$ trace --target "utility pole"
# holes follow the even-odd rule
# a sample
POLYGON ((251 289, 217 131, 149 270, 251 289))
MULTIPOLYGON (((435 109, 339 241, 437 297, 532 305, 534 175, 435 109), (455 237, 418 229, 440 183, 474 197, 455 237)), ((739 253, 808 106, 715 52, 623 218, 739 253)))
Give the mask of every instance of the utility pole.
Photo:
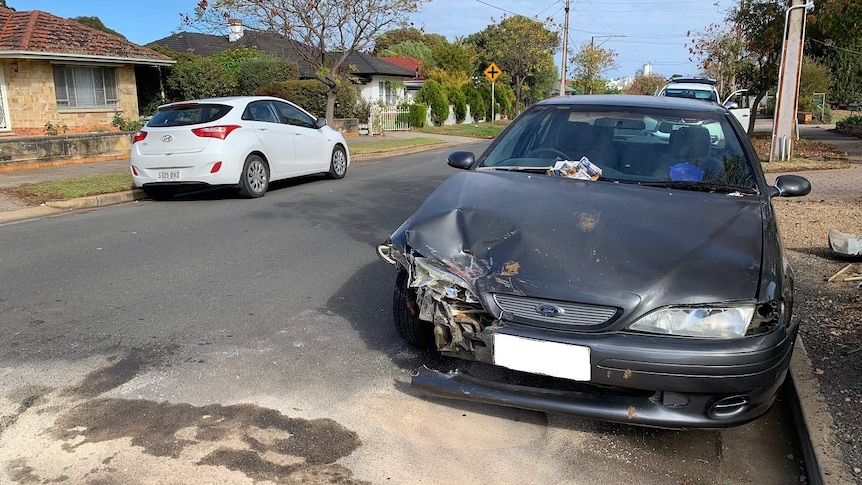
POLYGON ((793 0, 792 6, 786 10, 782 55, 780 65, 772 137, 769 160, 772 161, 776 156, 780 160, 789 160, 793 150, 793 146, 797 138, 797 114, 799 83, 803 55, 806 9, 813 6, 813 2, 807 3, 803 0, 793 0))
POLYGON ((568 41, 569 19, 569 0, 565 0, 565 17, 563 34, 562 55, 562 64, 559 96, 564 96, 566 92, 567 64, 567 49, 568 41))

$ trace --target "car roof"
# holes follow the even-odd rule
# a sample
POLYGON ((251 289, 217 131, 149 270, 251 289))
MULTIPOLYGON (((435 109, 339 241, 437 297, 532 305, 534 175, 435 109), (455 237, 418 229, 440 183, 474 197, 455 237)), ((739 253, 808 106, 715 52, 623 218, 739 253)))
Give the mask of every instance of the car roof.
POLYGON ((163 105, 162 107, 175 105, 192 104, 219 103, 224 104, 236 104, 245 103, 258 100, 270 100, 287 101, 280 98, 269 96, 233 96, 229 97, 222 97, 204 98, 200 99, 179 101, 163 105))
POLYGON ((681 84, 702 84, 714 86, 718 83, 713 79, 707 78, 675 78, 669 80, 667 84, 672 84, 676 83, 681 84))
POLYGON ((569 96, 559 96, 539 102, 540 105, 566 105, 589 106, 665 109, 671 110, 700 111, 720 113, 726 112, 723 107, 700 100, 661 96, 637 95, 571 95, 569 96))

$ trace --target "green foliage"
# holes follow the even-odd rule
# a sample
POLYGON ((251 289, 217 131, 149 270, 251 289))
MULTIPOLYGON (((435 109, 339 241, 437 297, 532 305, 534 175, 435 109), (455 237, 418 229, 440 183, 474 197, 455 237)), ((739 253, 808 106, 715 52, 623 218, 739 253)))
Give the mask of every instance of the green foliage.
POLYGON ((258 59, 273 59, 272 57, 265 54, 258 50, 244 47, 236 47, 208 56, 212 61, 221 66, 223 71, 233 76, 238 76, 241 70, 241 66, 248 61, 258 59))
POLYGON ((422 88, 416 96, 416 100, 431 106, 431 116, 432 122, 437 126, 441 126, 447 120, 449 113, 449 101, 447 98, 442 86, 437 82, 433 80, 426 80, 422 88))
POLYGON ((517 115, 515 107, 516 96, 512 88, 505 84, 501 84, 495 87, 495 99, 498 105, 498 112, 504 115, 511 120, 517 115))
POLYGON ((290 80, 297 80, 299 76, 298 65, 295 63, 278 60, 271 58, 255 58, 242 61, 238 66, 237 87, 237 95, 251 95, 264 86, 290 80))
POLYGON ((181 53, 173 50, 163 45, 159 44, 151 44, 146 47, 169 57, 177 61, 182 60, 189 60, 200 57, 190 53, 181 53))
POLYGON ((406 28, 401 28, 393 29, 378 35, 375 41, 374 54, 380 56, 382 51, 390 49, 394 46, 406 42, 411 42, 424 45, 424 34, 418 29, 411 27, 406 28))
POLYGON ((456 121, 456 123, 463 123, 466 118, 467 107, 466 98, 464 94, 459 87, 453 86, 448 86, 446 90, 447 97, 452 105, 456 121))
MULTIPOLYGON (((326 111, 326 96, 329 88, 318 80, 295 80, 272 84, 260 88, 255 94, 278 97, 292 102, 317 116, 321 116, 326 111)), ((338 89, 335 113, 335 118, 358 118, 362 119, 361 108, 355 88, 344 82, 338 89)), ((363 118, 367 120, 367 115, 363 118)))
POLYGON ((407 56, 416 58, 423 62, 423 64, 433 65, 433 53, 430 47, 421 42, 413 41, 405 41, 394 45, 389 48, 379 51, 377 55, 381 57, 400 57, 407 56))
POLYGON ((461 90, 465 97, 466 104, 470 106, 471 115, 475 122, 476 121, 484 117, 485 111, 485 102, 476 87, 469 83, 462 86, 461 90))
POLYGON ((180 60, 173 67, 171 75, 167 78, 167 86, 177 94, 180 99, 188 100, 231 95, 236 91, 236 78, 227 73, 220 64, 209 58, 197 57, 189 60, 180 60))
POLYGON ((138 131, 146 124, 146 120, 140 119, 134 120, 123 117, 119 112, 115 112, 111 122, 111 125, 118 128, 121 131, 138 131))
MULTIPOLYGON (((114 35, 121 38, 126 39, 126 37, 116 31, 105 26, 99 17, 91 16, 81 16, 75 17, 69 19, 91 28, 114 35)), ((6 5, 0 5, 1 7, 6 5)))
POLYGON ((798 107, 799 111, 809 111, 819 116, 821 114, 821 110, 819 106, 815 106, 813 101, 815 92, 827 92, 832 82, 830 73, 828 68, 824 65, 811 58, 806 56, 803 61, 800 77, 798 107))
POLYGON ((485 30, 467 37, 466 42, 473 46, 478 55, 474 66, 476 75, 481 76, 482 71, 493 61, 505 72, 496 84, 499 86, 510 83, 515 88, 518 110, 525 105, 525 96, 535 81, 546 79, 537 72, 545 70, 554 65, 553 54, 559 44, 559 35, 554 31, 550 30, 541 22, 521 16, 506 17, 498 24, 488 26, 485 30))
POLYGON ((427 105, 423 103, 415 103, 408 105, 409 113, 409 118, 410 126, 414 128, 421 128, 425 126, 426 119, 427 113, 427 105))
POLYGON ((594 94, 604 93, 607 88, 607 80, 602 77, 602 73, 608 70, 616 67, 616 59, 617 53, 612 50, 603 48, 591 42, 582 45, 580 49, 571 59, 573 67, 574 83, 580 87, 585 93, 594 94))
POLYGON ((472 47, 447 42, 438 45, 432 49, 434 65, 439 68, 451 73, 455 73, 459 72, 469 75, 471 72, 475 57, 472 47))
POLYGON ((862 115, 851 115, 846 118, 843 121, 844 124, 853 125, 859 126, 862 125, 862 115))

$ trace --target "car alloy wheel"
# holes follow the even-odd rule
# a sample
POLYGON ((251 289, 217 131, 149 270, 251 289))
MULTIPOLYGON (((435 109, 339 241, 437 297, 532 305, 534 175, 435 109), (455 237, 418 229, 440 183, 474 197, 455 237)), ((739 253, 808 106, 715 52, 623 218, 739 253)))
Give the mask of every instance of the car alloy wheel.
POLYGON ((252 154, 247 157, 244 165, 240 183, 240 194, 245 197, 250 197, 254 198, 263 196, 268 189, 269 177, 269 170, 267 164, 260 156, 252 154))
POLYGON ((329 173, 329 177, 335 179, 340 179, 345 176, 347 169, 347 156, 344 148, 339 145, 333 149, 329 173))

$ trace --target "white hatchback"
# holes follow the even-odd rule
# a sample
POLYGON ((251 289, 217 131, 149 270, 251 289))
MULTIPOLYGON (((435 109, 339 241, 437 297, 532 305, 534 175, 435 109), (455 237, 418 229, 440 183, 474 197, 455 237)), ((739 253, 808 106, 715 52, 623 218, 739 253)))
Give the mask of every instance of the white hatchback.
POLYGON ((153 199, 171 198, 180 187, 192 185, 237 187, 241 195, 248 197, 264 196, 271 181, 326 172, 333 179, 344 178, 349 164, 349 152, 342 134, 328 126, 323 118, 316 118, 293 103, 274 97, 252 96, 205 99, 173 103, 162 106, 141 131, 135 132, 131 155, 131 170, 135 187, 141 187, 153 199))
MULTIPOLYGON (((703 100, 719 104, 719 96, 716 86, 716 81, 708 78, 676 78, 671 80, 666 85, 655 92, 656 96, 678 97, 703 100)), ((734 92, 721 104, 726 107, 746 131, 749 127, 751 113, 750 100, 747 90, 743 89, 734 92)))

